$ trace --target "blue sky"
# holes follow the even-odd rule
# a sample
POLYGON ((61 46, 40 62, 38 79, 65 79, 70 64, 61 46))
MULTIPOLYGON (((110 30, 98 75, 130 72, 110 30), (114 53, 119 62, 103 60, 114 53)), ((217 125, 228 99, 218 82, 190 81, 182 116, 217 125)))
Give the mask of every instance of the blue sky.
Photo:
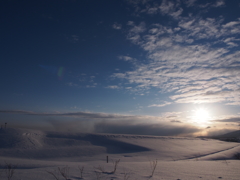
POLYGON ((216 0, 209 1, 199 0, 164 0, 160 1, 146 0, 105 0, 101 1, 93 0, 26 1, 9 0, 0 2, 1 22, 1 32, 0 39, 1 51, 0 55, 1 63, 0 117, 1 123, 8 122, 14 126, 94 132, 146 134, 161 135, 211 135, 237 129, 240 121, 239 107, 240 103, 240 53, 239 49, 240 35, 240 2, 236 1, 216 0))

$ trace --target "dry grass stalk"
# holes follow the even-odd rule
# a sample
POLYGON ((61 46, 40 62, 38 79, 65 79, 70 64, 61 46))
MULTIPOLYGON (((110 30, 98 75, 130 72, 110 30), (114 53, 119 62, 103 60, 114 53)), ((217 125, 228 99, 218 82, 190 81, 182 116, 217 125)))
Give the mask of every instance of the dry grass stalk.
POLYGON ((96 179, 99 180, 102 178, 102 172, 94 171, 96 176, 96 179))
POLYGON ((68 180, 69 174, 69 167, 67 166, 62 168, 58 167, 58 169, 59 171, 63 178, 64 176, 65 180, 68 180))
POLYGON ((119 160, 113 161, 114 168, 112 172, 110 173, 114 174, 116 172, 118 164, 119 164, 120 160, 121 159, 117 159, 119 160))
POLYGON ((80 172, 80 178, 83 178, 83 174, 84 166, 80 166, 82 167, 78 166, 78 168, 80 172))
POLYGON ((124 172, 124 180, 128 180, 130 177, 129 173, 125 171, 124 172))
POLYGON ((104 166, 100 166, 100 165, 97 167, 94 168, 102 173, 105 173, 104 166))
POLYGON ((50 171, 45 171, 50 174, 57 180, 59 180, 58 174, 56 170, 52 171, 54 172, 50 171))
POLYGON ((155 171, 157 164, 157 159, 153 161, 150 161, 151 173, 151 177, 152 177, 155 171))
POLYGON ((14 174, 15 170, 17 166, 10 163, 5 162, 5 170, 6 176, 8 180, 11 180, 14 174))

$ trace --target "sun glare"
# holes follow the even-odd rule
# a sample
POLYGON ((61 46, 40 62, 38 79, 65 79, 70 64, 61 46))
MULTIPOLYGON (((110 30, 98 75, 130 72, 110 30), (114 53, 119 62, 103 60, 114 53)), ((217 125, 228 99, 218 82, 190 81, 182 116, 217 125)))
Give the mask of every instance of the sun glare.
POLYGON ((201 125, 205 125, 209 122, 210 118, 210 114, 209 114, 208 110, 201 108, 199 109, 194 110, 193 119, 195 122, 201 125))

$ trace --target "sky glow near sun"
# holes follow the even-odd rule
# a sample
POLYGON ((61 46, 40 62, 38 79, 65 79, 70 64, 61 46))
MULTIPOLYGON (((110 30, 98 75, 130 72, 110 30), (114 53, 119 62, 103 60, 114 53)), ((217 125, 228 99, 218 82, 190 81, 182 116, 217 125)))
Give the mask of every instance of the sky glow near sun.
POLYGON ((97 131, 127 133, 153 132, 157 135, 167 134, 172 135, 198 132, 200 128, 214 131, 214 123, 218 128, 237 129, 240 118, 239 110, 240 102, 239 88, 240 84, 240 5, 238 1, 216 0, 123 0, 116 1, 108 0, 68 1, 62 0, 56 1, 26 0, 25 4, 17 0, 0 1, 1 25, 1 48, 0 58, 3 62, 1 67, 0 76, 3 86, 0 90, 0 118, 8 121, 25 122, 27 118, 30 123, 43 122, 56 129, 66 125, 59 121, 60 117, 68 121, 79 123, 79 127, 85 127, 97 131))
POLYGON ((203 108, 199 108, 194 110, 193 109, 193 114, 192 118, 193 122, 198 124, 198 126, 207 126, 210 122, 211 118, 210 113, 209 111, 203 108))

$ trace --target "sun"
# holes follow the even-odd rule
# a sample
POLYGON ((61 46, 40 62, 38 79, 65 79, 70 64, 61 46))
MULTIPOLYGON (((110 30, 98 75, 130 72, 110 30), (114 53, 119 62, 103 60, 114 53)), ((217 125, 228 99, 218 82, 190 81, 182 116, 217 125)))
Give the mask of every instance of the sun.
POLYGON ((210 120, 211 118, 208 110, 207 110, 203 108, 200 108, 193 111, 194 112, 193 115, 193 120, 197 123, 202 125, 206 125, 210 120))

